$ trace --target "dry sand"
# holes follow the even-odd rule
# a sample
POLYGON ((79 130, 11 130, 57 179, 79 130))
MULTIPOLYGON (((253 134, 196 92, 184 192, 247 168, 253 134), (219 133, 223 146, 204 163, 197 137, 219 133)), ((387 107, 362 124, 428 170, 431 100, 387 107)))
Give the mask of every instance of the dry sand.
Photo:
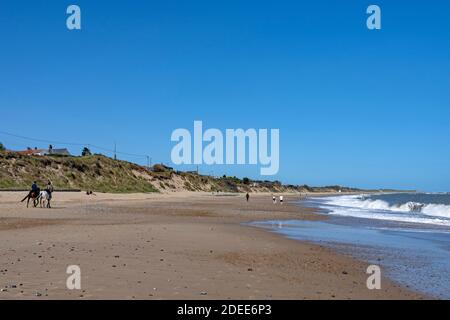
POLYGON ((149 194, 130 194, 126 195, 98 194, 90 197, 82 193, 55 193, 52 209, 26 208, 24 203, 19 203, 25 194, 2 192, 0 196, 0 288, 6 288, 0 295, 0 299, 298 299, 419 299, 424 297, 383 279, 382 290, 369 291, 366 287, 366 263, 333 252, 321 246, 287 239, 262 229, 244 226, 241 222, 270 219, 324 219, 309 209, 288 204, 272 205, 271 195, 252 196, 248 204, 242 196, 215 196, 203 193, 149 194), (82 290, 67 290, 66 285, 66 268, 70 265, 80 265, 82 290))

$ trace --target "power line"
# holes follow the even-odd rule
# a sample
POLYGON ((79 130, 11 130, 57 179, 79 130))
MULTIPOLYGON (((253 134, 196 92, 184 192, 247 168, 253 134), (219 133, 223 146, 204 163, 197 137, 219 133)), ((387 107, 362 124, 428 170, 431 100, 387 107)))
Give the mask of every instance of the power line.
POLYGON ((148 156, 149 155, 134 154, 132 153, 122 152, 106 148, 91 144, 87 143, 82 143, 66 142, 50 140, 33 138, 15 134, 7 132, 1 131, 0 130, 0 134, 1 134, 18 138, 26 140, 45 143, 54 144, 64 145, 79 146, 86 146, 92 148, 93 148, 104 151, 127 156, 141 158, 147 158, 148 156))
POLYGON ((0 134, 2 134, 14 137, 23 139, 37 142, 50 143, 56 144, 80 146, 87 145, 85 144, 76 143, 66 142, 56 141, 40 139, 33 138, 19 135, 6 132, 2 131, 0 131, 0 134))

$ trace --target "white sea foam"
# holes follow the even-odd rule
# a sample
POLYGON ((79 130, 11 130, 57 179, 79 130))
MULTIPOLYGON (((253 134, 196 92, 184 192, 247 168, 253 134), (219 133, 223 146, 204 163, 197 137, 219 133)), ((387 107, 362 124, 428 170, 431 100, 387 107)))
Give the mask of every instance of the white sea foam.
POLYGON ((426 205, 425 205, 421 212, 421 213, 432 216, 436 216, 441 217, 450 218, 450 207, 449 205, 435 204, 428 204, 426 205))
POLYGON ((324 208, 330 210, 329 214, 384 220, 404 222, 415 223, 421 223, 441 225, 446 225, 450 226, 450 205, 425 203, 409 201, 409 202, 390 205, 388 202, 378 199, 372 199, 365 195, 354 195, 348 196, 329 197, 324 199, 324 208))

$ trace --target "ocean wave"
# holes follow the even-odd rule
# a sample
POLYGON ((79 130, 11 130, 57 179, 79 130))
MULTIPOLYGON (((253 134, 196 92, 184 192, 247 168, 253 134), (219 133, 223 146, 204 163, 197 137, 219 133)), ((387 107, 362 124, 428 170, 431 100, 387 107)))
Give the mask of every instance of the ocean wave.
POLYGON ((336 209, 330 212, 330 214, 335 215, 349 217, 371 219, 380 220, 401 222, 408 223, 415 223, 436 225, 445 226, 450 226, 450 220, 448 219, 428 216, 421 216, 423 217, 415 216, 411 216, 399 213, 395 214, 381 213, 375 213, 370 211, 341 209, 336 209))
POLYGON ((432 216, 436 216, 441 217, 450 218, 450 207, 449 205, 435 204, 426 204, 421 211, 421 213, 432 216))
POLYGON ((325 200, 325 208, 331 211, 330 213, 338 215, 377 219, 401 221, 406 222, 427 223, 443 225, 450 225, 450 205, 416 202, 412 201, 401 203, 392 204, 380 199, 372 199, 367 195, 347 196, 330 197, 325 200))

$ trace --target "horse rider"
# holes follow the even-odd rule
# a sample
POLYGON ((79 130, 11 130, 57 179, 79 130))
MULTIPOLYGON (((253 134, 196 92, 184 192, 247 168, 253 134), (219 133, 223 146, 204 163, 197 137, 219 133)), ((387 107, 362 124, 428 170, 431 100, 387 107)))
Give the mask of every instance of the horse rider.
POLYGON ((52 197, 52 193, 54 192, 54 188, 51 182, 52 181, 48 181, 48 183, 45 190, 49 195, 49 201, 52 197))
POLYGON ((34 192, 32 193, 38 192, 39 188, 38 189, 37 183, 38 182, 34 181, 31 187, 31 192, 34 192))

